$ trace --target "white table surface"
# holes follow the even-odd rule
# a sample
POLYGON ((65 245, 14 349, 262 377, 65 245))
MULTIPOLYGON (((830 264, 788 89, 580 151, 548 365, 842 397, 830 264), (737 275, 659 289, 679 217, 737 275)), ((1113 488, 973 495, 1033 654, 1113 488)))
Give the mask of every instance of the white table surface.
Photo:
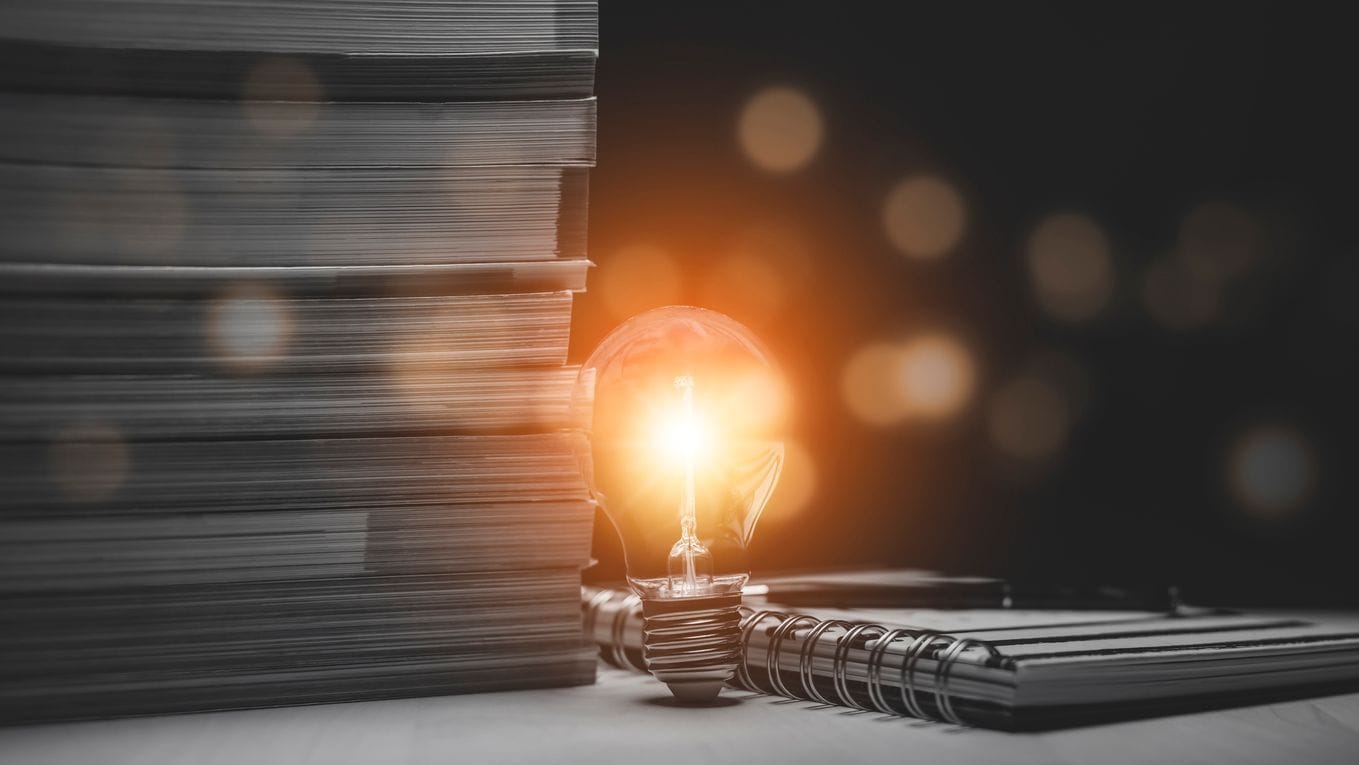
POLYGON ((1201 763, 1205 765, 1359 763, 1359 694, 1355 694, 1040 733, 1015 734, 963 728, 724 690, 723 704, 706 709, 671 706, 665 688, 643 675, 601 668, 599 684, 589 687, 57 724, 0 729, 0 762, 9 765, 78 765, 82 763, 153 765, 307 763, 330 765, 389 763, 695 763, 909 762, 914 763, 1031 763, 1038 765, 1101 763, 1201 763))

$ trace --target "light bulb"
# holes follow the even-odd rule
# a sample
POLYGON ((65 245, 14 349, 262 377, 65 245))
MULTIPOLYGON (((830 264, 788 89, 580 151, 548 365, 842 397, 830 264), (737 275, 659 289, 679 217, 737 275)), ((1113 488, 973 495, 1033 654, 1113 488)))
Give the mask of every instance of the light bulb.
POLYGON ((779 476, 783 460, 782 433, 788 413, 783 378, 760 342, 744 326, 721 314, 700 308, 676 306, 651 310, 624 323, 605 338, 582 368, 573 400, 577 422, 589 431, 581 461, 595 498, 614 525, 623 543, 629 585, 641 599, 644 617, 644 654, 649 670, 681 700, 700 703, 714 699, 740 659, 739 611, 742 589, 748 578, 747 545, 779 476))

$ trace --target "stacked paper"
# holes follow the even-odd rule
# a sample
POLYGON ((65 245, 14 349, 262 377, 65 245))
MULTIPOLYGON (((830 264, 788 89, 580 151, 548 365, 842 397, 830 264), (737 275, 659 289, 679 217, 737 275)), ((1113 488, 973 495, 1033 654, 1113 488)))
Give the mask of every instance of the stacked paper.
POLYGON ((24 0, 0 11, 0 368, 0 719, 10 722, 577 684, 593 681, 594 659, 580 637, 579 569, 587 561, 593 512, 566 425, 575 370, 565 366, 573 294, 585 284, 586 173, 593 161, 596 4, 577 0, 356 0, 335 3, 190 0, 24 0))

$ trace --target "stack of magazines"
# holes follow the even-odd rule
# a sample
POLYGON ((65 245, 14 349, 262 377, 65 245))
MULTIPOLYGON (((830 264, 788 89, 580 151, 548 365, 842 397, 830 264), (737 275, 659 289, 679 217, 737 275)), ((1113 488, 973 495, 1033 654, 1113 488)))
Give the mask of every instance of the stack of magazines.
POLYGON ((595 664, 581 637, 578 571, 588 558, 592 508, 565 428, 574 370, 565 366, 573 292, 584 289, 587 170, 593 161, 597 15, 594 0, 15 0, 0 7, 0 384, 0 721, 11 722, 579 684, 593 681, 595 664))

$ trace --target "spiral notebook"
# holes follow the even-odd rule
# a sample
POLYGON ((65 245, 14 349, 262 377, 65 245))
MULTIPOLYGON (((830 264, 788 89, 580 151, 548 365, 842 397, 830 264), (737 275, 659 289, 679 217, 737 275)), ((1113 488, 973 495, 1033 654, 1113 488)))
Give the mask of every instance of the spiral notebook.
MULTIPOLYGON (((781 605, 769 596, 748 597, 742 624, 743 661, 730 683, 734 688, 874 712, 1001 729, 1047 728, 1236 705, 1352 689, 1359 685, 1359 618, 1315 620, 1176 606, 1164 611, 991 608, 820 608, 808 606, 802 596, 795 611, 781 605)), ((608 664, 643 670, 641 609, 635 597, 623 592, 588 588, 583 593, 586 629, 608 664)))

